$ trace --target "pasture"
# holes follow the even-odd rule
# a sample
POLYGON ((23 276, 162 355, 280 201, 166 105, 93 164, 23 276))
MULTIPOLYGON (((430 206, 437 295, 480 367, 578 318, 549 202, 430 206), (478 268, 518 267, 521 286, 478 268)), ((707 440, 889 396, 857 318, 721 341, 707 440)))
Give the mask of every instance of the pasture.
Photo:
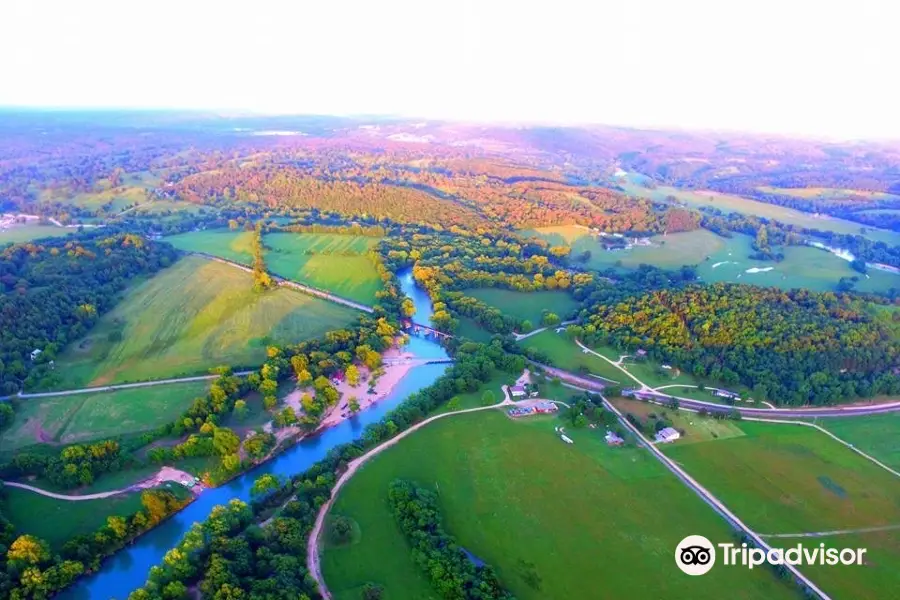
POLYGON ((251 275, 233 267, 198 257, 186 257, 154 277, 130 288, 114 309, 103 316, 87 336, 69 345, 58 358, 56 368, 62 379, 60 387, 69 388, 199 374, 221 364, 238 367, 259 365, 264 359, 269 343, 292 343, 316 337, 354 321, 358 313, 351 309, 286 288, 278 288, 262 294, 253 291, 251 275))
POLYGON ((712 207, 726 213, 734 212, 762 217, 801 227, 845 234, 861 235, 874 241, 882 241, 891 245, 900 244, 900 233, 868 227, 862 224, 826 216, 819 216, 794 209, 767 203, 738 196, 708 191, 683 190, 667 186, 658 186, 652 189, 619 180, 618 185, 627 193, 635 196, 649 198, 654 201, 668 203, 670 196, 674 197, 676 202, 694 208, 712 207), (861 233, 863 228, 867 233, 861 233))
MULTIPOLYGON (((816 424, 896 470, 900 470, 900 445, 898 441, 900 437, 900 413, 895 412, 877 415, 837 418, 820 419, 816 420, 816 424)), ((896 401, 896 398, 882 398, 881 402, 896 401)))
POLYGON ((17 400, 14 422, 0 434, 4 451, 12 451, 38 443, 69 444, 150 430, 172 421, 191 405, 194 398, 205 394, 209 382, 198 381, 105 392, 17 400))
POLYGON ((701 417, 696 414, 685 411, 674 410, 667 407, 643 401, 620 397, 615 397, 608 400, 623 413, 631 413, 643 420, 651 420, 661 417, 671 422, 673 427, 683 432, 682 438, 676 444, 680 445, 739 437, 745 435, 738 425, 734 421, 713 419, 708 417, 701 417))
POLYGON ((661 448, 756 531, 763 534, 799 533, 870 527, 900 523, 900 479, 860 456, 813 428, 797 425, 742 421, 738 425, 745 435, 703 444, 681 445, 677 443, 661 448))
MULTIPOLYGON (((827 548, 866 548, 864 566, 829 566, 815 565, 802 567, 802 572, 812 579, 835 599, 872 600, 882 600, 891 594, 889 590, 900 590, 900 570, 892 567, 900 563, 900 531, 892 530, 856 534, 828 536, 804 541, 806 546, 824 543, 827 548)), ((789 547, 798 543, 797 539, 782 539, 776 544, 789 547)))
POLYGON ((463 316, 458 317, 459 325, 454 335, 465 337, 478 342, 489 342, 494 334, 490 331, 484 328, 472 318, 463 316))
MULTIPOLYGON (((29 491, 4 486, 2 493, 4 497, 0 502, 4 513, 21 534, 31 534, 47 541, 55 551, 59 551, 64 543, 76 535, 89 534, 106 525, 108 516, 129 516, 142 508, 140 493, 134 493, 95 500, 73 502, 46 497, 29 491)), ((175 484, 167 488, 181 498, 188 493, 175 484)))
MULTIPOLYGON (((614 366, 593 354, 585 353, 564 333, 557 334, 554 329, 549 329, 538 334, 524 339, 519 342, 523 347, 536 349, 544 352, 552 361, 554 366, 573 372, 586 372, 616 384, 628 385, 627 376, 614 366)), ((615 348, 597 349, 601 354, 614 360, 618 358, 615 348)))
MULTIPOLYGON (((264 243, 267 248, 265 259, 269 271, 283 278, 317 287, 358 302, 371 305, 375 303, 375 293, 381 289, 381 281, 373 263, 366 255, 378 242, 378 238, 346 235, 323 234, 271 233, 264 236, 264 243)), ((252 264, 252 232, 235 232, 224 230, 198 231, 167 237, 166 241, 183 250, 210 254, 246 265, 252 264)))
POLYGON ((502 584, 521 600, 552 598, 722 598, 796 598, 794 590, 765 570, 718 569, 702 578, 681 576, 673 564, 673 549, 687 533, 698 533, 717 540, 732 539, 730 529, 719 517, 644 450, 636 447, 607 448, 598 429, 566 430, 574 445, 563 444, 553 429, 561 422, 553 417, 531 417, 514 421, 498 410, 451 417, 435 423, 399 442, 362 468, 338 495, 331 514, 350 517, 359 529, 357 538, 345 545, 326 544, 322 560, 323 574, 336 600, 357 600, 362 584, 373 581, 385 587, 385 597, 394 600, 435 600, 439 597, 416 565, 388 507, 387 486, 400 477, 437 492, 445 528, 461 545, 496 569, 502 584))
POLYGON ((799 188, 783 188, 767 186, 759 186, 755 189, 765 193, 777 194, 808 199, 835 199, 851 197, 856 197, 877 200, 900 200, 900 196, 893 195, 888 193, 862 190, 817 187, 799 188))
POLYGON ((500 310, 504 314, 518 319, 531 321, 534 327, 540 327, 542 311, 546 309, 558 315, 564 321, 580 308, 580 304, 565 291, 551 291, 521 292, 496 288, 477 288, 464 291, 464 293, 500 310))
POLYGON ((62 228, 50 225, 26 224, 4 229, 0 229, 0 247, 10 243, 20 243, 48 237, 63 237, 71 233, 76 233, 78 229, 70 228, 62 228))
POLYGON ((589 269, 600 270, 617 267, 636 268, 642 264, 647 264, 667 269, 675 269, 685 265, 693 265, 701 263, 706 257, 724 250, 729 246, 730 241, 704 229, 694 231, 654 236, 650 239, 653 246, 637 246, 622 250, 606 250, 602 244, 602 239, 589 234, 586 229, 575 226, 554 226, 523 232, 527 236, 535 235, 555 245, 567 244, 572 248, 572 255, 576 256, 586 251, 590 251, 590 258, 585 264, 589 269))

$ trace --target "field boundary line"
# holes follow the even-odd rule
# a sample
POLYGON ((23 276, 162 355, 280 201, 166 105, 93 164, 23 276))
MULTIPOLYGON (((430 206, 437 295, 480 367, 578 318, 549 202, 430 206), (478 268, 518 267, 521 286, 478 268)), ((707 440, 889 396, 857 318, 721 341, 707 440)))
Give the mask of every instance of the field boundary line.
MULTIPOLYGON (((15 398, 22 399, 29 399, 92 393, 117 391, 121 390, 162 385, 210 380, 221 377, 217 374, 174 378, 140 382, 117 384, 106 386, 99 386, 47 392, 21 393, 0 397, 0 401, 15 398)), ((236 376, 247 376, 256 370, 246 370, 232 373, 236 376)))
MULTIPOLYGON (((644 436, 636 427, 623 417, 622 413, 601 394, 603 402, 607 409, 612 411, 623 425, 636 436, 643 445, 675 475, 720 515, 734 527, 743 532, 767 552, 771 550, 771 546, 758 534, 748 526, 722 502, 661 451, 644 436)), ((785 568, 801 583, 823 600, 831 600, 829 596, 810 579, 801 573, 795 565, 785 564, 785 568)))
MULTIPOLYGON (((368 313, 374 313, 374 307, 363 304, 337 295, 331 292, 293 281, 274 274, 270 273, 271 278, 280 286, 288 287, 315 297, 353 308, 368 313)), ((210 254, 202 252, 182 251, 187 254, 197 256, 234 267, 249 273, 253 273, 252 268, 243 264, 210 254)))
POLYGON ((897 477, 900 478, 900 472, 888 466, 879 460, 863 451, 822 427, 816 424, 803 421, 749 417, 744 417, 747 420, 783 424, 791 424, 811 427, 816 429, 842 444, 873 463, 897 477))
POLYGON ((761 538, 806 538, 825 537, 835 535, 841 535, 861 533, 868 533, 900 529, 900 524, 892 524, 894 525, 877 526, 861 528, 840 530, 799 533, 777 534, 759 534, 761 538))

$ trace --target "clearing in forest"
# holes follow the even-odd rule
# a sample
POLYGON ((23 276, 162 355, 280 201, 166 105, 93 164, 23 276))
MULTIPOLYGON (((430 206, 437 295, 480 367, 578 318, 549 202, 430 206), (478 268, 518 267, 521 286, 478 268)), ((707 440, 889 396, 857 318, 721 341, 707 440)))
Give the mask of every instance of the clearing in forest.
POLYGON ((579 303, 566 291, 549 291, 521 292, 497 288, 476 288, 464 290, 464 294, 477 299, 499 310, 506 315, 523 320, 529 320, 534 327, 541 327, 542 312, 546 310, 556 314, 561 320, 565 320, 581 307, 579 303))
POLYGON ((69 345, 55 363, 62 389, 201 374, 216 366, 250 367, 260 364, 266 357, 266 346, 272 343, 294 343, 319 336, 330 330, 341 328, 357 319, 357 311, 286 288, 279 288, 263 293, 253 292, 251 275, 228 265, 197 257, 187 257, 150 279, 130 288, 116 307, 103 316, 87 336, 69 345))

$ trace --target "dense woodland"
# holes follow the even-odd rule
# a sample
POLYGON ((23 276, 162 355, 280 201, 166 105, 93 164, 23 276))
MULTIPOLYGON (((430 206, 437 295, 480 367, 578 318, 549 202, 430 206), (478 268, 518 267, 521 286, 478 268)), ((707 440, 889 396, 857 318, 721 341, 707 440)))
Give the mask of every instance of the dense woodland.
POLYGON ((900 379, 895 372, 900 348, 890 326, 866 313, 864 303, 849 296, 800 290, 789 291, 728 284, 715 284, 707 286, 689 286, 680 290, 661 290, 596 307, 584 326, 584 340, 594 344, 611 344, 632 351, 643 349, 654 359, 675 364, 696 375, 733 385, 741 383, 752 389, 754 397, 773 400, 787 405, 830 404, 856 396, 900 393, 900 379))
POLYGON ((174 262, 177 253, 167 244, 154 243, 135 235, 126 234, 109 236, 107 232, 81 235, 77 240, 49 239, 40 242, 14 245, 0 251, 0 394, 11 394, 38 385, 47 386, 54 382, 53 361, 66 344, 84 335, 102 314, 114 306, 120 294, 134 278, 156 272, 174 262))

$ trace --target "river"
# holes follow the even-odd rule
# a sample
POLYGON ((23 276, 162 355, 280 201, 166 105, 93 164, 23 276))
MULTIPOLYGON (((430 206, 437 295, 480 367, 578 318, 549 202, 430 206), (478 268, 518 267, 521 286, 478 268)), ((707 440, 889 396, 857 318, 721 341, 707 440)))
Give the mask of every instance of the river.
MULTIPOLYGON (((411 394, 432 384, 447 368, 447 364, 417 366, 410 370, 385 399, 349 420, 304 440, 272 460, 251 470, 221 487, 203 491, 196 500, 179 513, 149 532, 138 538, 136 542, 107 560, 98 572, 81 580, 57 597, 72 600, 107 600, 111 598, 125 599, 133 591, 144 584, 151 567, 162 562, 164 554, 177 544, 193 523, 205 520, 214 506, 224 504, 235 497, 249 502, 251 485, 261 474, 272 473, 286 477, 302 472, 324 457, 334 447, 358 439, 366 425, 376 422, 411 394)), ((432 313, 430 299, 426 293, 415 286, 410 270, 400 275, 402 289, 413 301, 416 307, 415 321, 429 324, 432 313)), ((420 358, 444 358, 448 355, 441 346, 426 339, 411 337, 407 350, 420 358)))

